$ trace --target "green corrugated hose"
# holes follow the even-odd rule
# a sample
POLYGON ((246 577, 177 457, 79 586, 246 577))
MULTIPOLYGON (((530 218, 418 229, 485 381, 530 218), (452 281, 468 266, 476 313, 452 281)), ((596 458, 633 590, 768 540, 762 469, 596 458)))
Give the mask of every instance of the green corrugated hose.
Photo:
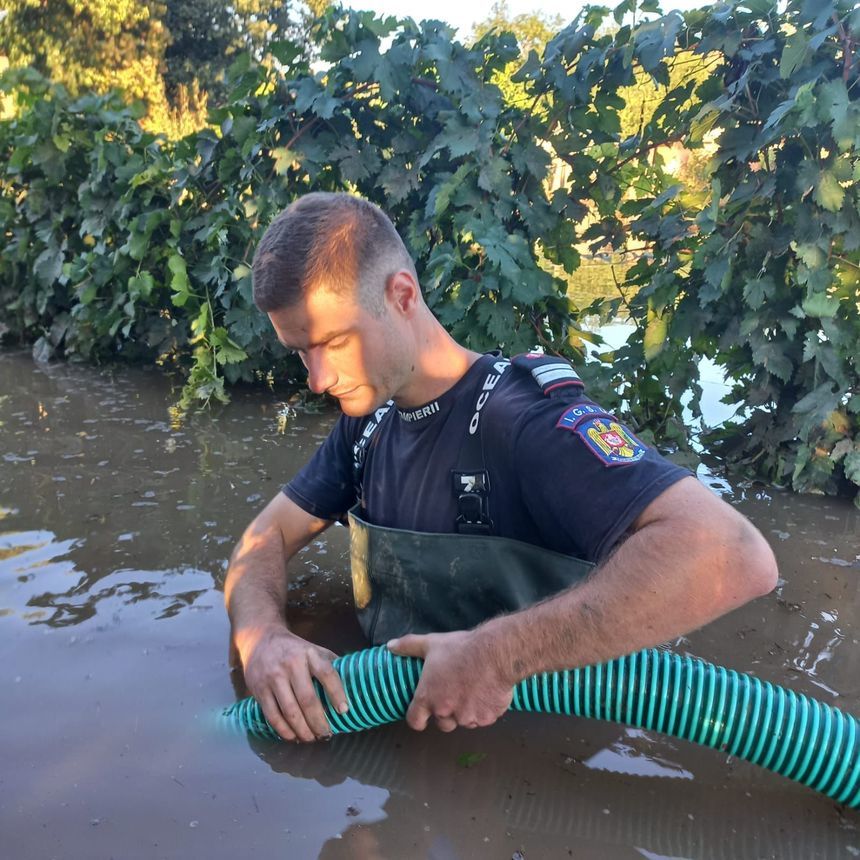
MULTIPOLYGON (((533 676, 516 685, 511 706, 514 710, 561 714, 618 722, 662 733, 721 750, 799 782, 853 808, 860 806, 860 735, 857 719, 825 704, 745 674, 659 650, 649 649, 599 665, 533 676)), ((341 677, 350 707, 345 715, 338 714, 331 706, 320 684, 314 682, 333 733, 359 731, 402 719, 417 686, 423 661, 395 655, 380 646, 337 658, 333 665, 341 677)), ((243 699, 224 710, 224 718, 235 727, 259 737, 278 739, 254 698, 243 699)))

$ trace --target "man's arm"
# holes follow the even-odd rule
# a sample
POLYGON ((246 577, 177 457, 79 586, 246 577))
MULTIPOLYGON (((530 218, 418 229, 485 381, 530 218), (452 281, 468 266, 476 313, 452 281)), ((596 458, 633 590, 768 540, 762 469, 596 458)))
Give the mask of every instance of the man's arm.
POLYGON ((346 699, 339 677, 332 667, 333 653, 289 633, 285 618, 287 587, 286 565, 291 558, 315 536, 329 526, 332 522, 314 517, 301 509, 283 493, 279 493, 249 525, 233 552, 225 580, 225 600, 231 621, 233 641, 241 659, 248 688, 262 706, 265 716, 281 737, 288 740, 310 741, 330 735, 330 730, 312 683, 312 676, 320 681, 333 705, 344 713, 346 709, 346 699))
POLYGON ((425 657, 426 664, 407 719, 412 728, 423 729, 432 715, 443 730, 492 723, 509 707, 512 685, 532 674, 599 663, 666 642, 699 627, 758 596, 768 593, 777 583, 776 561, 767 542, 749 521, 691 477, 680 480, 655 499, 635 521, 632 533, 586 581, 521 612, 491 619, 469 632, 402 637, 389 646, 397 653, 425 657))

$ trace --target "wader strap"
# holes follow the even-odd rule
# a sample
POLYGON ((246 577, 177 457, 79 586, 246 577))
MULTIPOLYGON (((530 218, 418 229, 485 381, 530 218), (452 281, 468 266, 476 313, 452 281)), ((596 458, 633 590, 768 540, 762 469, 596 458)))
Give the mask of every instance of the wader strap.
POLYGON ((368 448, 372 437, 388 415, 392 413, 393 401, 390 400, 380 407, 370 416, 353 448, 353 480, 357 501, 364 508, 363 489, 363 473, 368 448))
POLYGON ((498 356, 488 370, 487 374, 479 378, 475 393, 474 409, 465 438, 461 444, 457 468, 452 471, 453 489, 457 502, 456 531, 461 534, 492 535, 493 527, 489 506, 490 479, 485 463, 480 421, 482 413, 490 397, 504 374, 510 367, 510 362, 498 356))
POLYGON ((486 377, 480 381, 475 397, 475 410, 469 425, 468 432, 461 446, 457 469, 453 470, 454 493, 457 498, 458 512, 456 523, 457 533, 492 535, 493 527, 489 504, 490 486, 489 474, 486 469, 480 424, 481 413, 500 379, 511 365, 530 374, 545 396, 554 396, 554 392, 572 393, 571 386, 583 390, 584 384, 569 362, 564 359, 539 353, 527 353, 513 357, 510 362, 499 356, 486 377))

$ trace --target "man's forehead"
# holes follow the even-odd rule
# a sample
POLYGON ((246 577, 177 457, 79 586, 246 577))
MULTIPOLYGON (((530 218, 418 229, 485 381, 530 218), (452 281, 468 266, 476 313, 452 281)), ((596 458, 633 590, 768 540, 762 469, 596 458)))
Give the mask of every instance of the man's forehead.
POLYGON ((280 341, 291 348, 302 348, 319 344, 345 333, 353 328, 361 314, 361 307, 347 297, 341 297, 327 291, 323 292, 316 290, 294 305, 268 312, 268 314, 280 341))

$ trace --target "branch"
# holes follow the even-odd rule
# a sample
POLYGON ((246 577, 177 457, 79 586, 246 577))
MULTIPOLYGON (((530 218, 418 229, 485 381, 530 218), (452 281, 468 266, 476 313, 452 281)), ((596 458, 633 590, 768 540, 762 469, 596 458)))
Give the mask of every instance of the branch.
POLYGON ((847 84, 849 79, 852 65, 853 46, 853 42, 836 13, 834 12, 833 19, 838 29, 843 48, 843 81, 847 84))
MULTIPOLYGON (((646 153, 650 152, 662 146, 669 145, 670 143, 681 142, 685 137, 684 133, 679 133, 659 142, 653 142, 638 150, 626 158, 618 162, 604 173, 611 174, 615 173, 625 165, 631 161, 641 157, 646 153)), ((596 178, 589 184, 588 189, 593 188, 599 179, 596 178)))
POLYGON ((315 116, 309 122, 304 124, 290 139, 285 145, 285 149, 291 149, 296 142, 307 132, 314 127, 320 122, 320 118, 315 116))

